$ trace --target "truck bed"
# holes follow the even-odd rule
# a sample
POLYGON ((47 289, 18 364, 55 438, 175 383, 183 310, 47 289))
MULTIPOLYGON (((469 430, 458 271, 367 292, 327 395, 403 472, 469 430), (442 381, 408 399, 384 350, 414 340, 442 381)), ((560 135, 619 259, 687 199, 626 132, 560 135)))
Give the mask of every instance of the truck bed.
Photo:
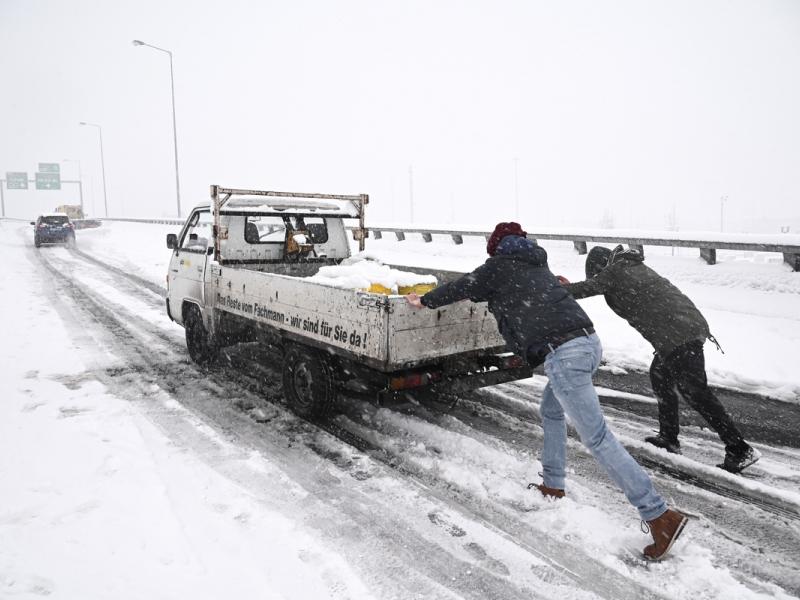
POLYGON ((291 336, 302 338, 338 354, 345 355, 385 373, 437 362, 460 355, 503 350, 504 342, 497 329, 496 322, 484 303, 461 302, 434 310, 412 308, 402 296, 388 296, 333 287, 296 277, 256 270, 245 266, 218 265, 212 263, 208 302, 213 308, 255 321, 261 325, 282 330, 291 336))

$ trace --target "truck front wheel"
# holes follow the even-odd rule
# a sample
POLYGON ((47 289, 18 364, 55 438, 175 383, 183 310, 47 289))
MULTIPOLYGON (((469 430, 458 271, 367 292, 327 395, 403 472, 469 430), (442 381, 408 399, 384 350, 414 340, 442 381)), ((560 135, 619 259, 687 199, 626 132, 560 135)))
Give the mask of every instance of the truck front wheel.
POLYGON ((206 366, 214 362, 218 354, 218 349, 212 340, 204 325, 200 311, 196 306, 192 305, 187 308, 186 314, 184 320, 186 343, 189 354, 192 360, 198 364, 206 366))
POLYGON ((296 413, 304 418, 321 419, 330 415, 334 407, 336 391, 331 369, 324 357, 308 349, 298 346, 290 346, 284 356, 282 377, 285 398, 290 408, 296 413))

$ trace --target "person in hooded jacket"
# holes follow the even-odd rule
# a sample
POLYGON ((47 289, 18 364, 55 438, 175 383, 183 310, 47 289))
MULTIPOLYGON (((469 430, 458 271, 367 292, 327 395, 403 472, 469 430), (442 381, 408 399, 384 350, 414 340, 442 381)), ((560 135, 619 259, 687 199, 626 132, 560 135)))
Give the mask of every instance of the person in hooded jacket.
POLYGON ((659 432, 657 436, 646 437, 645 441, 673 453, 680 453, 679 435, 679 393, 707 422, 725 444, 726 450, 724 462, 717 466, 736 474, 760 459, 760 453, 747 444, 720 402, 708 387, 703 347, 706 339, 710 339, 716 344, 706 320, 690 299, 675 286, 643 263, 643 256, 638 251, 617 246, 613 251, 603 247, 593 247, 586 259, 586 281, 570 283, 564 278, 558 277, 573 298, 579 299, 602 294, 610 308, 625 320, 653 345, 655 352, 650 369, 651 384, 658 401, 659 413, 659 432))
POLYGON ((546 251, 528 238, 518 223, 498 223, 487 243, 488 259, 482 266, 452 282, 441 285, 423 296, 409 294, 406 299, 413 307, 434 309, 462 300, 487 303, 509 350, 527 359, 533 367, 542 363, 549 380, 543 392, 540 408, 543 423, 544 439, 541 457, 543 483, 535 485, 546 498, 564 497, 567 430, 565 412, 578 431, 581 440, 638 511, 642 520, 647 522, 654 541, 644 549, 645 558, 658 561, 665 556, 688 522, 688 517, 677 510, 669 509, 647 474, 607 427, 592 380, 592 375, 599 366, 602 350, 591 320, 549 270, 546 251))

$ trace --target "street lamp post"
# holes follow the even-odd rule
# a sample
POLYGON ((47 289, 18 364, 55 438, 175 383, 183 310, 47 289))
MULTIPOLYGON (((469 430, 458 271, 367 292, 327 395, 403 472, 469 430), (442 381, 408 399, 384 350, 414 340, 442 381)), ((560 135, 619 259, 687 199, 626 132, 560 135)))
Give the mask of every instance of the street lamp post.
POLYGON ((96 127, 98 131, 100 144, 101 164, 103 184, 104 205, 105 217, 108 217, 107 192, 105 171, 104 164, 104 156, 102 136, 102 130, 101 125, 87 122, 80 122, 80 125, 87 126, 96 127))
POLYGON ((82 213, 84 212, 84 204, 82 186, 82 173, 80 161, 79 159, 72 159, 66 158, 61 160, 63 162, 73 162, 77 163, 79 175, 78 179, 79 191, 80 204, 82 213))
POLYGON ((132 43, 135 46, 144 46, 166 53, 169 57, 171 88, 172 112, 173 128, 174 158, 175 166, 176 188, 177 214, 180 219, 181 215, 180 192, 178 157, 176 117, 175 104, 174 81, 173 60, 173 56, 171 51, 149 44, 139 40, 133 40, 132 43))

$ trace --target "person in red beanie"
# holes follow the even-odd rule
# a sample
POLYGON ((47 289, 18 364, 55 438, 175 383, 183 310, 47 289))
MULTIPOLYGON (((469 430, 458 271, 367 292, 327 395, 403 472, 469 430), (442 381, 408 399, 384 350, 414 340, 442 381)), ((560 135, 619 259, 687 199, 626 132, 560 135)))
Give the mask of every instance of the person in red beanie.
POLYGON ((543 482, 535 486, 545 497, 562 498, 565 494, 567 428, 564 414, 569 416, 582 441, 648 524, 654 541, 643 550, 646 559, 659 560, 665 557, 689 520, 687 516, 677 510, 669 509, 647 474, 606 426, 592 379, 603 355, 600 341, 589 318, 549 269, 546 251, 529 238, 518 222, 500 222, 486 242, 489 258, 483 265, 456 280, 442 285, 421 297, 416 294, 406 295, 407 301, 416 308, 436 308, 466 299, 476 302, 486 302, 510 351, 523 357, 534 367, 543 363, 549 381, 543 392, 540 407, 544 437, 542 452, 543 482))
POLYGON ((491 256, 495 256, 497 247, 503 238, 509 235, 511 235, 527 238, 527 233, 522 229, 520 224, 515 222, 499 222, 496 226, 493 232, 487 240, 487 253, 491 256))

